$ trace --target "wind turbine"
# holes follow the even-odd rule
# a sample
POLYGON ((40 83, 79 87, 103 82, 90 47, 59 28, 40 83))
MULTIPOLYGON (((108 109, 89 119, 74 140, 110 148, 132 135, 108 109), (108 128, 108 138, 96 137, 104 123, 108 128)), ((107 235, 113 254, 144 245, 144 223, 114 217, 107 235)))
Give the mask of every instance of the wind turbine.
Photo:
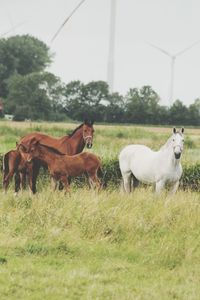
POLYGON ((19 23, 13 26, 12 24, 12 28, 9 30, 5 32, 0 34, 0 38, 4 37, 6 35, 11 32, 12 32, 17 28, 27 22, 24 22, 26 21, 19 23))
POLYGON ((195 46, 200 43, 200 40, 199 40, 194 43, 190 45, 182 50, 174 54, 172 54, 165 50, 151 43, 147 42, 150 46, 158 50, 169 57, 171 60, 171 64, 170 87, 169 100, 169 104, 171 105, 173 101, 174 83, 174 78, 175 62, 177 57, 183 54, 187 51, 194 47, 195 46))
POLYGON ((86 0, 81 0, 78 4, 72 11, 70 14, 64 21, 58 29, 54 35, 51 40, 51 44, 52 43, 60 32, 61 30, 70 19, 73 15, 78 9, 86 0))
POLYGON ((113 92, 114 78, 114 68, 115 64, 114 64, 115 46, 115 41, 116 15, 116 0, 111 0, 110 13, 110 23, 109 42, 109 50, 108 54, 107 71, 107 80, 111 93, 113 92))

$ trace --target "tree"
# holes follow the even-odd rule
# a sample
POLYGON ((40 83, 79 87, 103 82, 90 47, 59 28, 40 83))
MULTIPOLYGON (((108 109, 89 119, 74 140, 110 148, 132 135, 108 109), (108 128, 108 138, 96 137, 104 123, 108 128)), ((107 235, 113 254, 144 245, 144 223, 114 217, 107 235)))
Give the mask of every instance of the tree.
POLYGON ((126 96, 125 100, 126 118, 127 122, 130 122, 144 124, 156 124, 157 121, 156 116, 157 111, 159 107, 159 99, 160 101, 158 94, 149 86, 145 86, 140 89, 140 90, 136 88, 132 89, 131 88, 126 96))
POLYGON ((85 118, 94 119, 95 121, 99 121, 103 120, 104 104, 108 97, 109 92, 107 83, 103 82, 104 81, 91 82, 85 85, 79 81, 73 81, 66 85, 65 94, 65 99, 63 104, 67 112, 67 115, 77 120, 82 120, 85 118))
POLYGON ((116 123, 125 121, 125 117, 124 110, 125 112, 124 105, 124 100, 123 96, 117 93, 114 93, 109 95, 107 100, 108 104, 108 105, 105 106, 104 109, 105 110, 103 120, 106 122, 114 122, 116 123))
POLYGON ((188 110, 186 106, 184 105, 183 104, 180 100, 176 100, 170 108, 169 110, 170 118, 170 123, 176 125, 183 125, 188 123, 188 110))
POLYGON ((189 106, 188 111, 188 123, 191 125, 200 125, 200 100, 199 98, 195 100, 194 103, 189 106))
POLYGON ((14 120, 23 120, 27 118, 33 120, 43 120, 56 119, 55 115, 57 113, 56 109, 61 106, 62 98, 62 85, 57 77, 50 73, 46 72, 42 73, 32 73, 24 76, 20 75, 15 75, 11 77, 8 81, 8 88, 9 92, 7 100, 5 102, 5 110, 6 112, 14 115, 14 120))
POLYGON ((51 61, 51 57, 48 46, 44 43, 36 38, 28 35, 24 35, 20 36, 16 35, 7 39, 0 39, 0 97, 6 97, 8 93, 7 84, 7 80, 12 76, 17 74, 22 75, 26 75, 33 72, 38 72, 42 71, 49 65, 51 61))

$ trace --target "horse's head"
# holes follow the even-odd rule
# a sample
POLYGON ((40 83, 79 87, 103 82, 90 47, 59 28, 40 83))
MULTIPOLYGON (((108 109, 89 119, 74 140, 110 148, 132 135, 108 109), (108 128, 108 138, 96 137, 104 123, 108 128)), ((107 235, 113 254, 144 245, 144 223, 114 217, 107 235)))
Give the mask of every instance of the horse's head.
POLYGON ((83 124, 83 137, 84 143, 85 143, 87 148, 92 148, 93 136, 94 132, 93 123, 94 123, 93 121, 89 122, 90 121, 85 120, 83 124))
POLYGON ((184 143, 184 137, 183 132, 184 134, 184 128, 181 129, 181 131, 176 132, 176 128, 173 128, 173 133, 172 140, 173 150, 175 158, 176 159, 180 159, 183 149, 184 143))
POLYGON ((25 144, 21 143, 17 145, 17 148, 20 153, 25 161, 29 162, 30 163, 36 156, 37 158, 39 154, 39 150, 38 147, 39 141, 34 138, 27 144, 25 144))

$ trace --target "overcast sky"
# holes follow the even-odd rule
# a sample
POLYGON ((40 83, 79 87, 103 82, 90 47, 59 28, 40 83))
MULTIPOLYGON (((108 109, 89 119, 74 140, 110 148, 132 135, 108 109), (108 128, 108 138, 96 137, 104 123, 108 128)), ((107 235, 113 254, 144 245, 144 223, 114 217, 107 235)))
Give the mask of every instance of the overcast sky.
MULTIPOLYGON (((130 88, 151 85, 156 92, 160 95, 162 104, 169 104, 170 67, 170 58, 146 44, 146 40, 173 54, 182 50, 200 39, 200 0, 117 0, 115 61, 115 69, 114 90, 125 95, 130 88)), ((61 78, 66 83, 75 80, 80 80, 85 83, 95 80, 107 80, 108 43, 109 39, 110 0, 86 0, 62 30, 51 45, 50 41, 56 31, 80 0, 0 0, 0 35, 20 22, 26 22, 6 36, 28 33, 42 40, 49 45, 51 50, 55 55, 50 71, 61 78)), ((176 59, 175 76, 174 99, 179 99, 188 105, 200 96, 200 43, 176 59)))

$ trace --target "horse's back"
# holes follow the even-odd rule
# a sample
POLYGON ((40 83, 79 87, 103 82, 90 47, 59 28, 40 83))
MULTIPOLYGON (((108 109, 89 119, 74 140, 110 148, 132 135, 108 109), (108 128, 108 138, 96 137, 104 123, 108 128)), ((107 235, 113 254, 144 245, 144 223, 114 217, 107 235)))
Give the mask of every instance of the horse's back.
POLYGON ((56 138, 49 135, 43 134, 45 133, 36 132, 32 132, 26 135, 21 138, 20 142, 26 143, 30 141, 34 138, 41 142, 49 144, 49 142, 52 143, 50 142, 55 142, 59 140, 59 138, 56 138))
POLYGON ((58 149, 62 152, 64 153, 68 153, 69 152, 67 147, 65 143, 63 143, 63 138, 65 141, 68 140, 68 136, 65 136, 60 138, 56 138, 39 132, 33 132, 24 136, 20 141, 20 143, 22 143, 29 144, 32 140, 34 138, 42 144, 58 149))
POLYGON ((119 156, 119 163, 122 174, 126 174, 131 173, 139 180, 140 180, 144 177, 145 177, 145 181, 151 181, 153 176, 154 179, 154 174, 152 174, 153 167, 155 163, 156 153, 157 152, 153 151, 148 147, 144 145, 141 145, 136 144, 132 145, 129 145, 122 149, 119 156), (147 176, 143 176, 143 174, 147 174, 147 176), (150 173, 149 175, 149 170, 151 171, 150 173))
POLYGON ((81 160, 87 163, 88 161, 92 161, 97 163, 101 163, 101 161, 100 157, 92 153, 88 152, 84 152, 71 156, 67 156, 69 155, 65 156, 69 158, 67 159, 71 159, 72 161, 76 161, 80 159, 81 160))
POLYGON ((140 156, 142 157, 144 155, 151 155, 153 156, 155 152, 153 151, 148 147, 144 145, 134 144, 130 145, 129 145, 123 148, 119 155, 119 161, 122 161, 129 160, 135 157, 136 156, 140 156))

